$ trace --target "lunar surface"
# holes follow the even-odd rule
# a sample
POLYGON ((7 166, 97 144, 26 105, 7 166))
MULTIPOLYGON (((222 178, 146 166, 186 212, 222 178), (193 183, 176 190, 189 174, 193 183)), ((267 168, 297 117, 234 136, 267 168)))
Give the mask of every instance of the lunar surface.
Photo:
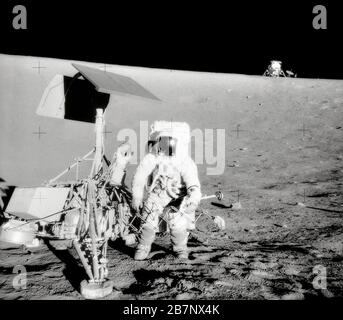
MULTIPOLYGON (((228 75, 217 89, 198 91, 179 103, 194 106, 182 113, 178 109, 177 120, 187 121, 202 128, 226 128, 225 153, 225 172, 220 175, 208 175, 205 166, 198 166, 204 194, 211 194, 218 190, 222 191, 225 198, 221 202, 213 199, 202 202, 197 212, 197 228, 189 238, 190 258, 188 262, 179 261, 172 254, 168 235, 162 235, 157 238, 149 260, 138 262, 133 260, 134 249, 117 242, 111 243, 108 251, 109 265, 109 278, 114 281, 115 290, 107 299, 302 299, 343 297, 343 161, 343 81, 281 78, 277 79, 228 75), (225 230, 220 230, 211 217, 219 216, 225 220, 225 230)), ((2 243, 0 253, 0 299, 83 299, 79 291, 79 285, 86 276, 74 251, 56 251, 44 244, 37 248, 28 249, 2 243), (13 268, 17 266, 24 266, 26 270, 26 288, 15 289, 13 285, 18 275, 13 268)))

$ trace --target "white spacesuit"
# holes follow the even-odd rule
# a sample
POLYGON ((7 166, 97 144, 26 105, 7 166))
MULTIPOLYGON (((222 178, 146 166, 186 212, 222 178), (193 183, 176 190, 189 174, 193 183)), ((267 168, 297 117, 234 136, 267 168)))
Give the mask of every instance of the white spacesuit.
POLYGON ((179 258, 188 259, 188 254, 187 243, 190 230, 195 228, 195 211, 201 199, 201 191, 198 176, 197 166, 188 154, 188 147, 190 140, 190 131, 189 126, 185 123, 181 123, 160 121, 154 123, 150 137, 150 150, 140 163, 134 176, 132 188, 133 198, 133 207, 138 212, 142 210, 143 223, 135 256, 135 260, 144 260, 149 255, 152 244, 155 238, 155 234, 158 229, 159 217, 167 206, 179 202, 179 208, 176 212, 171 210, 168 215, 167 220, 169 227, 173 249, 179 258), (144 188, 147 187, 147 196, 143 204, 144 188))

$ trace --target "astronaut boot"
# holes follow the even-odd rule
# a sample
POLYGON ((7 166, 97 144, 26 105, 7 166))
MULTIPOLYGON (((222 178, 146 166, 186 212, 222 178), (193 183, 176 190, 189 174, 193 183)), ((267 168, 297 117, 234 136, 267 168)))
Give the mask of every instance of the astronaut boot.
POLYGON ((135 254, 134 259, 139 261, 144 260, 147 258, 150 252, 151 248, 151 246, 146 245, 142 244, 138 244, 135 254))
POLYGON ((189 233, 190 232, 184 231, 178 231, 172 230, 171 233, 171 241, 173 246, 173 250, 178 258, 184 260, 188 260, 189 254, 187 244, 189 233))
POLYGON ((141 234, 139 236, 139 243, 138 243, 134 258, 136 260, 145 260, 148 256, 151 250, 151 246, 155 238, 155 233, 156 233, 155 229, 151 227, 148 225, 144 225, 142 228, 141 234))
POLYGON ((189 256, 188 250, 187 247, 182 250, 180 250, 176 252, 178 260, 179 259, 184 260, 188 260, 189 256))

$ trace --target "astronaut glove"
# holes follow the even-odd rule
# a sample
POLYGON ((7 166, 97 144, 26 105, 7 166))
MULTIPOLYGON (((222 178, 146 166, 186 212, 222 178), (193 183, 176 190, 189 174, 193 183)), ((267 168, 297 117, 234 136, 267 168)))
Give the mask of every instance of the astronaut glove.
POLYGON ((140 212, 140 208, 141 209, 143 205, 142 202, 142 198, 133 198, 132 202, 132 206, 133 208, 136 212, 140 212))
POLYGON ((194 214, 195 211, 197 207, 198 206, 196 202, 192 201, 190 200, 192 199, 187 199, 181 204, 180 211, 183 213, 181 214, 190 215, 194 214))
POLYGON ((131 156, 132 156, 131 147, 129 144, 125 143, 118 148, 114 155, 114 159, 113 160, 115 161, 116 165, 122 169, 125 169, 127 165, 130 160, 131 156))

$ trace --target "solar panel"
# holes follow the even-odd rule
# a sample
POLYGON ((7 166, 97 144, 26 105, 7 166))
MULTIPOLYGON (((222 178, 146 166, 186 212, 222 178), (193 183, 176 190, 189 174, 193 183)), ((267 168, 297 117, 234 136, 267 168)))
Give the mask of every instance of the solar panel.
POLYGON ((99 92, 111 94, 119 93, 120 94, 126 94, 146 98, 161 101, 158 98, 143 87, 131 78, 126 76, 121 75, 111 72, 101 70, 76 64, 72 64, 82 75, 85 78, 92 83, 99 92))

